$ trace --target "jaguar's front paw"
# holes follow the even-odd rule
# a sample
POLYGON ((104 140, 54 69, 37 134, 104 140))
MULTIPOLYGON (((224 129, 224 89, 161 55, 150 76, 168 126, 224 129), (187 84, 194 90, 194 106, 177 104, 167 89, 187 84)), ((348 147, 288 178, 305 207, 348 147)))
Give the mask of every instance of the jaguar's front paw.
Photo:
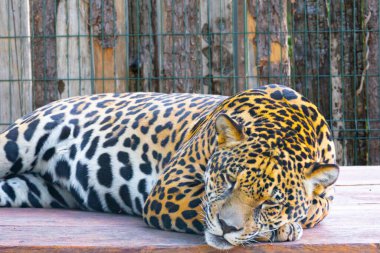
POLYGON ((280 229, 276 230, 275 241, 280 242, 290 241, 294 241, 299 239, 302 237, 303 231, 302 226, 298 223, 288 223, 278 228, 280 229))

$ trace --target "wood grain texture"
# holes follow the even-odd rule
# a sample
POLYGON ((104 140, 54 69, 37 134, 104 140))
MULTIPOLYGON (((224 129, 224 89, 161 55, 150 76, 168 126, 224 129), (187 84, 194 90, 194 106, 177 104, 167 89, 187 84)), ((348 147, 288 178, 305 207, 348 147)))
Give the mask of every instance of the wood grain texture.
POLYGON ((89 38, 90 31, 88 29, 89 9, 89 5, 87 1, 66 0, 68 1, 58 1, 56 19, 57 68, 57 75, 58 81, 61 85, 59 99, 73 96, 88 95, 93 93, 91 80, 92 76, 92 50, 89 38))
POLYGON ((180 34, 182 36, 161 36, 162 50, 161 54, 162 60, 162 68, 160 68, 161 75, 165 78, 162 84, 163 88, 160 92, 170 93, 173 92, 199 92, 198 83, 202 80, 199 78, 188 78, 199 76, 200 53, 198 50, 200 47, 200 38, 196 34, 200 32, 198 27, 198 13, 201 3, 195 0, 180 1, 176 0, 163 0, 161 10, 162 18, 162 32, 167 33, 180 34))
POLYGON ((2 38, 0 40, 0 100, 0 132, 6 128, 8 123, 12 123, 21 116, 26 114, 32 111, 32 73, 31 56, 30 52, 31 48, 30 34, 29 13, 29 1, 19 0, 13 1, 0 1, 0 34, 2 38))
POLYGON ((280 83, 284 85, 289 85, 290 65, 288 53, 288 46, 287 37, 283 35, 288 33, 288 29, 286 19, 287 1, 271 0, 269 1, 259 0, 257 1, 249 1, 249 5, 250 16, 254 18, 256 22, 256 56, 257 72, 260 84, 275 83, 280 83))
MULTIPOLYGON (((0 212, 0 252, 137 252, 174 252, 178 253, 187 252, 221 252, 205 245, 203 236, 193 235, 162 231, 148 228, 139 217, 54 209, 14 209, 2 208, 0 212)), ((380 167, 348 167, 342 168, 340 178, 337 183, 336 198, 330 215, 317 228, 305 230, 301 240, 289 243, 263 243, 244 248, 239 247, 228 252, 291 252, 295 251, 304 252, 380 252, 380 180, 380 167)))
POLYGON ((202 51, 202 63, 203 87, 204 93, 210 93, 231 95, 234 93, 233 88, 234 80, 230 77, 235 74, 235 67, 244 69, 244 66, 234 66, 234 58, 239 56, 234 51, 233 20, 233 0, 214 1, 202 0, 200 3, 200 24, 202 35, 201 43, 202 51))
POLYGON ((59 93, 57 89, 57 61, 56 38, 54 37, 56 32, 56 1, 33 0, 35 1, 29 1, 31 19, 31 38, 32 70, 34 80, 33 83, 33 104, 34 108, 38 108, 42 106, 58 99, 59 93))
MULTIPOLYGON (((372 33, 369 33, 369 38, 368 47, 370 55, 369 59, 369 68, 367 72, 368 76, 367 91, 368 89, 368 113, 370 119, 377 119, 370 122, 370 129, 380 129, 380 90, 376 87, 378 87, 378 80, 372 75, 377 71, 376 67, 380 65, 379 54, 379 48, 375 46, 380 44, 379 37, 372 33)), ((369 141, 369 164, 380 164, 380 155, 379 157, 380 149, 380 131, 370 131, 370 137, 374 139, 369 141)), ((367 3, 367 13, 371 12, 371 17, 368 23, 368 29, 375 30, 379 30, 379 22, 375 22, 379 20, 379 16, 380 8, 377 0, 369 0, 367 3)))

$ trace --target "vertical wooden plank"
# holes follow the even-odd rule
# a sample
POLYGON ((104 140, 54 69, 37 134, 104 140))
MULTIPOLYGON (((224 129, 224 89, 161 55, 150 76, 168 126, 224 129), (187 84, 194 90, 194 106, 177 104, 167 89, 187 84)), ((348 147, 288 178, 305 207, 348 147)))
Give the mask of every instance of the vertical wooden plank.
MULTIPOLYGON (((305 1, 294 1, 291 5, 291 14, 294 22, 292 28, 294 29, 292 34, 294 66, 292 70, 294 75, 295 88, 318 106, 322 113, 326 118, 330 118, 330 100, 328 96, 323 95, 323 91, 329 89, 330 60, 329 51, 329 34, 324 31, 329 31, 329 20, 326 2, 317 0, 307 0, 305 1)), ((331 36, 336 36, 339 40, 339 33, 335 33, 331 36)))
POLYGON ((90 8, 92 33, 93 37, 92 41, 93 49, 94 69, 96 81, 95 82, 95 93, 112 92, 122 92, 126 91, 127 85, 127 78, 129 75, 127 56, 128 58, 127 46, 129 43, 128 17, 126 11, 128 11, 128 1, 124 0, 107 0, 103 1, 97 0, 92 0, 90 8))
POLYGON ((287 1, 277 0, 266 1, 262 0, 252 0, 252 9, 255 10, 253 15, 256 20, 256 29, 257 33, 256 37, 257 55, 257 67, 260 84, 276 83, 280 83, 284 85, 288 85, 290 80, 290 64, 288 54, 288 49, 287 36, 284 35, 288 33, 287 22, 287 1))
POLYGON ((32 110, 32 78, 30 44, 29 9, 29 1, 19 0, 2 0, 0 4, 0 36, 5 37, 0 39, 0 118, 0 132, 4 129, 8 123, 12 123, 16 119, 32 110))
POLYGON ((116 27, 117 13, 115 9, 114 0, 92 0, 90 5, 91 11, 91 18, 90 16, 93 39, 92 41, 93 45, 93 52, 95 71, 95 93, 111 92, 115 92, 117 85, 115 81, 116 70, 115 57, 116 52, 115 51, 116 42, 118 38, 117 35, 118 32, 116 27))
POLYGON ((163 16, 162 31, 168 35, 162 37, 162 75, 165 79, 163 83, 163 92, 200 92, 199 83, 201 79, 199 76, 200 71, 199 66, 199 36, 195 33, 199 32, 199 26, 198 21, 199 11, 198 0, 163 0, 163 4, 161 14, 163 16))
POLYGON ((331 27, 332 31, 340 31, 331 33, 331 63, 332 85, 333 92, 332 103, 332 116, 334 121, 333 126, 334 137, 337 138, 336 144, 337 152, 337 160, 339 164, 344 165, 365 164, 367 159, 367 148, 365 118, 366 86, 359 96, 355 93, 359 87, 363 66, 363 33, 355 32, 361 30, 362 19, 360 1, 353 2, 351 1, 331 1, 330 5, 331 17, 331 27))
POLYGON ((238 2, 236 2, 235 6, 237 9, 237 16, 235 19, 237 22, 236 27, 238 28, 236 32, 237 40, 238 38, 236 48, 238 49, 236 53, 234 48, 234 57, 237 57, 238 67, 238 77, 236 81, 236 87, 234 87, 234 93, 242 91, 247 89, 251 87, 255 87, 253 70, 252 66, 254 62, 253 50, 252 45, 249 41, 252 36, 251 32, 248 25, 250 20, 249 19, 249 12, 248 7, 247 0, 240 1, 238 0, 233 0, 238 2))
MULTIPOLYGON (((161 79, 161 75, 162 77, 164 72, 163 63, 163 37, 164 39, 162 25, 163 27, 162 4, 162 0, 152 0, 153 5, 152 20, 153 25, 152 30, 158 35, 153 37, 154 41, 153 40, 154 46, 154 74, 156 78, 154 84, 154 91, 163 92, 164 80, 161 79)), ((198 39, 196 44, 198 47, 199 41, 198 39)), ((198 51, 196 56, 201 55, 198 51)))
POLYGON ((131 91, 158 91, 158 81, 155 77, 159 76, 157 67, 158 59, 158 40, 159 35, 152 35, 159 33, 158 27, 159 27, 157 18, 157 8, 161 8, 161 0, 156 1, 148 0, 141 0, 137 1, 129 1, 129 8, 130 13, 129 17, 130 29, 131 38, 130 36, 129 61, 129 68, 132 79, 130 83, 131 85, 131 91))
POLYGON ((93 70, 91 64, 92 63, 89 33, 88 28, 89 16, 89 4, 87 1, 77 0, 68 0, 64 1, 58 1, 56 26, 57 42, 57 77, 61 86, 63 88, 60 97, 63 98, 73 96, 90 94, 93 92, 91 79, 93 70))
POLYGON ((128 84, 129 69, 127 60, 128 54, 127 50, 128 50, 129 31, 128 30, 128 0, 114 0, 116 16, 116 21, 117 36, 118 36, 115 47, 115 78, 116 88, 115 92, 125 92, 128 84))
MULTIPOLYGON (((362 51, 363 42, 362 33, 357 33, 356 31, 361 29, 361 19, 359 1, 345 1, 342 3, 343 17, 340 21, 340 28, 344 29, 342 41, 344 50, 341 59, 341 63, 344 69, 342 80, 343 84, 344 118, 346 130, 343 135, 347 140, 347 145, 343 146, 346 151, 347 156, 345 159, 347 163, 343 165, 351 165, 360 164, 358 158, 362 155, 366 155, 367 151, 360 148, 358 139, 364 137, 359 129, 365 129, 363 122, 364 117, 356 111, 359 107, 360 98, 356 94, 356 90, 359 86, 362 69, 362 51), (361 122, 357 120, 361 118, 361 122)), ((366 93, 365 89, 362 93, 366 93)))
MULTIPOLYGON (((347 149, 343 148, 347 145, 347 141, 341 138, 344 134, 345 126, 344 121, 343 94, 343 85, 341 76, 343 71, 341 67, 340 61, 342 57, 341 54, 341 49, 339 46, 340 39, 342 35, 335 32, 330 35, 331 39, 330 41, 331 61, 330 74, 331 72, 332 98, 333 101, 332 106, 332 113, 331 117, 332 121, 332 129, 334 137, 338 139, 334 141, 335 146, 337 161, 339 164, 343 165, 347 164, 347 149)), ((331 29, 335 31, 339 30, 341 25, 341 5, 339 2, 331 3, 331 29)))
POLYGON ((354 156, 355 161, 354 162, 355 165, 364 165, 368 163, 368 140, 365 139, 368 137, 367 127, 367 123, 366 119, 367 115, 367 110, 366 106, 367 100, 367 88, 364 84, 361 92, 358 91, 359 89, 362 76, 366 72, 362 72, 366 63, 365 61, 364 52, 365 47, 364 44, 365 33, 360 31, 365 30, 364 25, 364 8, 365 4, 364 1, 354 1, 355 7, 353 15, 354 19, 353 23, 355 32, 353 33, 354 49, 356 56, 353 60, 354 85, 353 95, 350 99, 354 98, 355 123, 355 129, 354 156))
POLYGON ((234 56, 233 47, 233 5, 232 0, 211 1, 205 0, 200 1, 201 20, 200 20, 202 36, 201 40, 202 54, 203 82, 203 88, 205 93, 210 93, 231 95, 233 92, 233 87, 234 81, 232 77, 234 74, 234 59, 237 55, 234 56))
POLYGON ((259 86, 258 81, 258 76, 256 61, 257 50, 256 41, 256 27, 255 10, 256 12, 254 1, 250 0, 246 0, 247 2, 247 18, 246 22, 247 32, 248 33, 246 38, 247 42, 247 49, 248 53, 247 58, 248 56, 247 63, 247 71, 246 75, 249 77, 247 85, 249 89, 256 88, 259 86))
POLYGON ((103 48, 99 41, 95 40, 93 43, 94 48, 93 52, 94 52, 95 74, 96 81, 95 82, 95 93, 102 93, 115 92, 115 88, 114 71, 115 67, 114 54, 114 48, 103 48))
POLYGON ((369 164, 374 165, 380 165, 380 100, 379 74, 379 59, 380 55, 379 50, 380 45, 379 34, 379 4, 378 0, 368 0, 367 16, 371 12, 371 16, 369 20, 367 29, 370 30, 369 35, 368 48, 369 52, 369 68, 367 73, 368 75, 368 107, 368 116, 370 120, 369 125, 369 138, 373 138, 369 140, 369 164))
POLYGON ((34 107, 37 108, 58 99, 57 79, 57 73, 56 40, 55 36, 56 18, 56 1, 36 0, 29 0, 31 12, 30 12, 32 25, 31 29, 32 37, 32 54, 33 78, 34 76, 33 91, 34 96, 33 103, 34 107))
POLYGON ((345 156, 343 162, 339 163, 342 165, 353 165, 355 156, 354 144, 355 132, 351 130, 355 129, 355 124, 354 99, 355 87, 354 78, 354 59, 356 53, 354 51, 354 33, 352 32, 354 29, 353 19, 354 9, 354 2, 350 1, 343 3, 334 1, 331 5, 335 4, 339 9, 335 10, 342 12, 343 10, 343 15, 340 20, 338 20, 340 29, 346 29, 341 35, 339 39, 343 42, 344 51, 340 50, 341 54, 340 59, 340 63, 342 67, 342 83, 344 83, 342 94, 342 99, 344 102, 344 108, 342 108, 344 115, 343 117, 345 128, 342 132, 341 136, 335 136, 335 137, 347 139, 347 140, 343 146, 345 156))
POLYGON ((123 0, 108 0, 104 1, 96 0, 87 1, 79 0, 71 0, 67 1, 60 1, 58 6, 57 21, 57 44, 59 79, 65 88, 62 97, 73 96, 81 94, 85 94, 109 92, 125 92, 127 85, 128 74, 127 47, 129 38, 128 23, 126 13, 129 1, 123 0))

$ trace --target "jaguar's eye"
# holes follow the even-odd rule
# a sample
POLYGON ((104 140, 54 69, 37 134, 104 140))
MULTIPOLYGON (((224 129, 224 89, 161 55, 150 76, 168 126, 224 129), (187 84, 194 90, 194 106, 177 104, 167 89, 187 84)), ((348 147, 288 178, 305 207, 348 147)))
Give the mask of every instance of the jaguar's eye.
POLYGON ((271 200, 267 200, 262 204, 265 205, 276 205, 277 203, 271 200))
POLYGON ((261 209, 267 209, 278 205, 279 204, 271 200, 267 200, 263 202, 261 206, 261 209))
POLYGON ((227 175, 227 179, 230 184, 233 185, 235 184, 236 180, 236 178, 231 175, 227 175))

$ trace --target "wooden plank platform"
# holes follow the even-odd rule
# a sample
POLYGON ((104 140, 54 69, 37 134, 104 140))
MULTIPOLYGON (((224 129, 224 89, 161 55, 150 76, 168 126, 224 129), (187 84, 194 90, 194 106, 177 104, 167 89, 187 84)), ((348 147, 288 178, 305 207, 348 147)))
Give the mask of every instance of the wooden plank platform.
MULTIPOLYGON (((221 252, 206 245, 202 236, 160 231, 146 227, 141 218, 107 214, 55 209, 16 209, 0 208, 0 252, 113 252, 177 252, 221 252)), ((316 228, 305 230, 303 238, 299 241, 288 243, 262 243, 247 247, 238 247, 227 252, 291 252, 295 251, 304 252, 380 252, 380 166, 368 166, 366 167, 343 167, 337 184, 336 199, 330 215, 316 228)))

